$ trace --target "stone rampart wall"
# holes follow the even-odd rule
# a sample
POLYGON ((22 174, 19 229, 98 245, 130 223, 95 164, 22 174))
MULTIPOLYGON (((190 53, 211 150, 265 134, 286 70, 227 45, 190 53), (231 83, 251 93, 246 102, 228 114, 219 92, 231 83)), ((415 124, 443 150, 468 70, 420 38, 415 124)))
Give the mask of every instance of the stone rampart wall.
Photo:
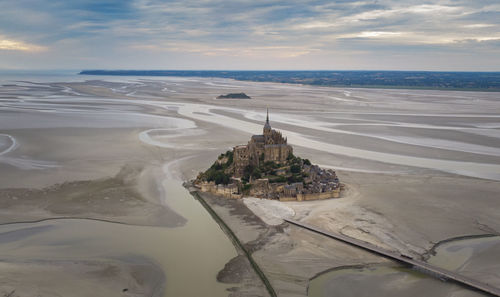
POLYGON ((297 201, 301 201, 320 200, 334 198, 339 198, 340 194, 340 190, 336 188, 336 190, 326 192, 318 193, 298 194, 297 195, 297 201))
MULTIPOLYGON (((243 197, 243 195, 237 192, 237 187, 234 185, 216 185, 212 182, 203 182, 198 186, 202 192, 208 192, 217 195, 232 199, 239 199, 243 197)), ((339 198, 340 194, 340 188, 335 190, 326 192, 318 193, 311 193, 305 194, 299 193, 294 196, 283 196, 278 199, 281 201, 303 201, 320 200, 334 198, 339 198)), ((270 190, 275 190, 279 187, 284 187, 281 185, 271 187, 266 179, 261 179, 256 181, 250 192, 250 196, 263 197, 267 196, 267 192, 272 188, 274 188, 270 190)))
POLYGON ((207 192, 225 197, 225 198, 238 199, 242 198, 242 194, 235 193, 235 189, 236 191, 238 189, 233 186, 229 185, 228 186, 222 185, 215 185, 215 183, 211 182, 205 182, 201 183, 200 188, 202 192, 207 192))

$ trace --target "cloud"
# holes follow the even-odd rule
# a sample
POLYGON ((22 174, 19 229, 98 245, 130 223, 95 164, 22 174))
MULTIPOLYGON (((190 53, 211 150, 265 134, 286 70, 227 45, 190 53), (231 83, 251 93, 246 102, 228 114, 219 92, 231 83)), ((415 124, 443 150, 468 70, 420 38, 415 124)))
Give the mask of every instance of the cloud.
MULTIPOLYGON (((391 56, 411 54, 418 62, 406 61, 409 69, 428 66, 422 64, 430 51, 444 55, 450 52, 487 57, 495 61, 482 66, 500 70, 500 61, 494 58, 494 53, 499 54, 496 40, 500 31, 500 5, 495 0, 432 0, 424 2, 415 0, 307 0, 169 0, 73 0, 19 0, 0 2, 0 34, 14 38, 0 37, 5 62, 15 65, 22 56, 5 56, 6 49, 19 52, 35 52, 40 56, 39 65, 61 63, 57 67, 84 67, 104 68, 123 64, 123 68, 152 65, 161 68, 180 67, 183 63, 200 62, 199 68, 216 68, 225 60, 230 67, 247 64, 236 59, 252 59, 254 67, 283 67, 285 61, 306 66, 335 69, 339 64, 336 57, 348 57, 354 68, 370 69, 379 66, 378 59, 389 61, 391 56), (96 65, 80 64, 80 61, 95 61, 96 65)), ((430 59, 429 66, 441 63, 430 59)), ((395 63, 392 68, 402 67, 395 63)), ((479 64, 484 60, 477 58, 479 64)))
POLYGON ((397 36, 399 36, 403 34, 403 32, 397 32, 377 31, 365 31, 363 32, 358 33, 360 34, 355 34, 354 37, 361 38, 391 38, 397 36))
POLYGON ((22 41, 12 40, 13 39, 8 39, 2 36, 0 36, 0 50, 18 51, 31 52, 37 52, 46 50, 47 48, 42 46, 26 43, 22 41))
POLYGON ((493 24, 488 24, 481 23, 477 24, 467 24, 462 26, 465 28, 471 29, 484 28, 492 27, 496 26, 493 24))
POLYGON ((205 56, 215 56, 238 57, 256 57, 263 56, 282 59, 293 58, 305 55, 318 50, 306 47, 288 46, 237 46, 239 45, 225 47, 219 46, 214 46, 191 42, 179 42, 173 43, 159 45, 139 44, 131 45, 131 49, 139 49, 154 52, 169 52, 192 53, 198 53, 205 56))

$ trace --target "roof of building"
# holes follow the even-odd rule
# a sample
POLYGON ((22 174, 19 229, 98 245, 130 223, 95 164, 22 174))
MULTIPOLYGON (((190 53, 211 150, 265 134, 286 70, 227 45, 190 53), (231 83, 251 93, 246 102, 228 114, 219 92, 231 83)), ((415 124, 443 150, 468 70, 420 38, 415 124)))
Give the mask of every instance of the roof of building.
POLYGON ((265 138, 264 139, 264 135, 253 135, 251 138, 255 140, 257 142, 264 142, 265 138))

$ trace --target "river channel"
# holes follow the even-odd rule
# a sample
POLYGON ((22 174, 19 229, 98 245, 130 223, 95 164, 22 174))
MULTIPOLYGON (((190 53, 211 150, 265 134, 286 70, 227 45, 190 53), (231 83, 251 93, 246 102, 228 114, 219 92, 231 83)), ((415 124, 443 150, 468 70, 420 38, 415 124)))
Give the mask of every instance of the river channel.
POLYGON ((10 239, 0 242, 0 259, 12 261, 19 260, 25 261, 30 260, 89 260, 96 259, 145 257, 158 264, 163 270, 166 276, 166 288, 164 296, 225 296, 229 286, 216 282, 216 275, 230 259, 237 255, 233 245, 220 228, 203 208, 177 180, 166 180, 164 185, 171 207, 183 215, 188 220, 184 226, 175 228, 135 226, 91 220, 71 219, 58 219, 35 223, 20 223, 0 226, 0 239, 7 237, 10 239), (28 228, 37 232, 27 232, 28 228), (192 285, 195 279, 197 285, 192 285))

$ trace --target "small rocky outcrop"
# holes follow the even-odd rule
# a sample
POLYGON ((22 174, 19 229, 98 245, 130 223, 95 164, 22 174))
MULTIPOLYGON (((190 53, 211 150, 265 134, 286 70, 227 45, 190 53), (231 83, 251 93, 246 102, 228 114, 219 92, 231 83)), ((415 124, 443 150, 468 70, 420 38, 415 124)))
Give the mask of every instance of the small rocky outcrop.
POLYGON ((251 97, 242 92, 243 93, 230 93, 225 95, 221 95, 215 98, 218 99, 251 99, 251 97))

